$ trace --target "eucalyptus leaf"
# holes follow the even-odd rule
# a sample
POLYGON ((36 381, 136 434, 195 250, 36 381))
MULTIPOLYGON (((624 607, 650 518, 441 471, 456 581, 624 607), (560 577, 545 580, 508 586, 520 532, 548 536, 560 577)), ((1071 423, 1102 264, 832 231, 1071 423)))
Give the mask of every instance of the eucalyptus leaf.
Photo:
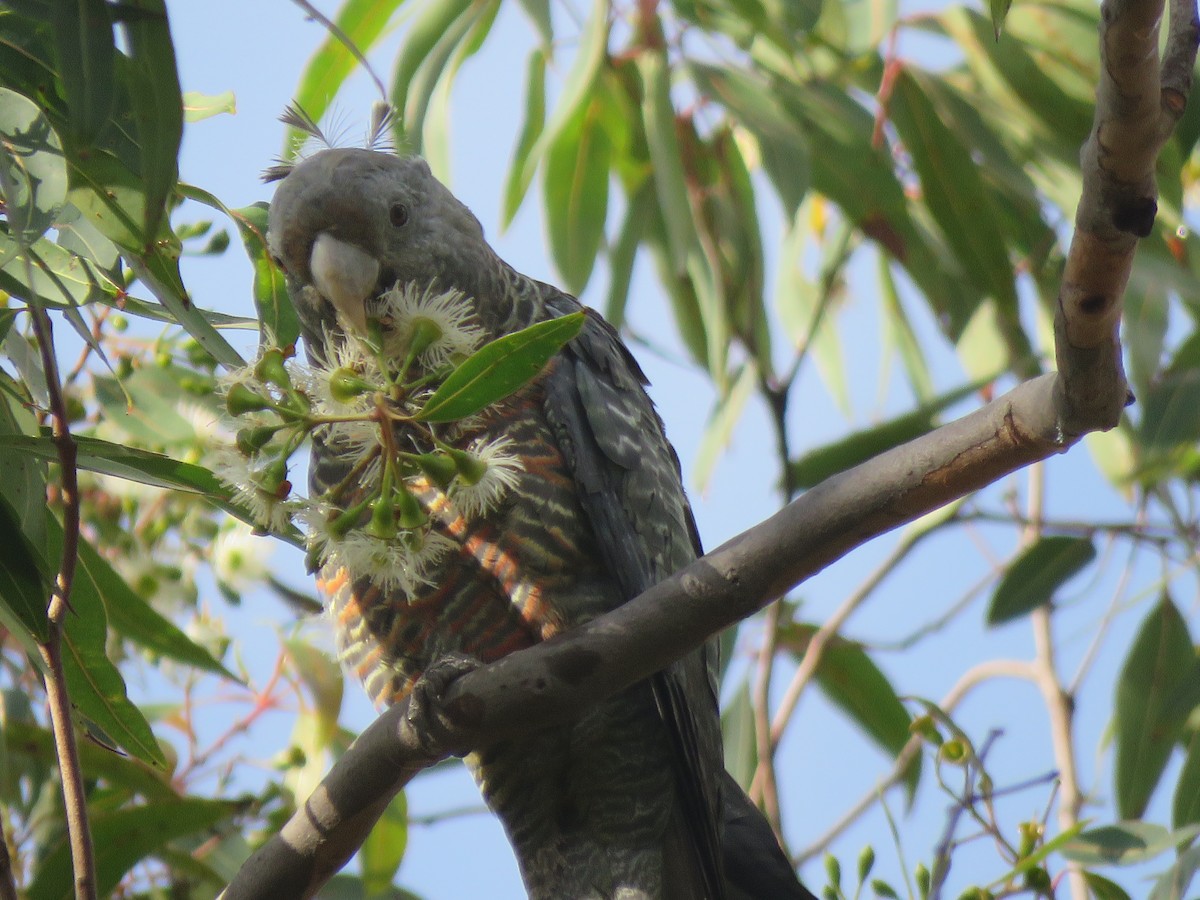
POLYGON ((578 312, 536 324, 488 343, 462 362, 435 391, 415 418, 422 421, 437 422, 454 421, 473 414, 507 397, 534 379, 557 352, 578 334, 584 325, 585 313, 578 312))
POLYGON ((1024 615, 1052 600, 1055 593, 1064 583, 1084 569, 1097 555, 1092 541, 1086 538, 1063 536, 1042 537, 1023 551, 1009 566, 1002 577, 990 602, 987 613, 987 623, 992 626, 1004 623, 1024 615))

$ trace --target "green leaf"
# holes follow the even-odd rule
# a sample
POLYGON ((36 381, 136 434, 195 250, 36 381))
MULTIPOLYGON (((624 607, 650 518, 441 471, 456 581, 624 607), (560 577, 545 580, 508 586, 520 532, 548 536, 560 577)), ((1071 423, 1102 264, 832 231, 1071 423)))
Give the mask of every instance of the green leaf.
POLYGON ((510 225, 525 196, 529 182, 521 180, 524 161, 528 159, 545 125, 546 103, 545 89, 546 53, 545 48, 539 47, 531 52, 527 65, 526 88, 523 124, 517 142, 506 180, 502 214, 502 225, 505 229, 510 225))
MULTIPOLYGON (((11 505, 16 521, 20 523, 21 529, 35 547, 43 545, 47 515, 46 490, 46 462, 19 451, 0 448, 0 493, 11 505)), ((15 399, 18 388, 5 374, 0 374, 0 439, 9 435, 39 435, 40 429, 37 419, 31 411, 15 399)))
MULTIPOLYGON (((826 644, 815 674, 819 686, 828 698, 862 728, 871 739, 894 756, 898 755, 911 736, 910 726, 912 719, 887 678, 858 643, 836 636, 826 644)), ((782 629, 783 642, 797 659, 802 659, 811 639, 818 629, 816 625, 797 623, 782 629)), ((904 774, 908 802, 912 803, 921 775, 921 759, 918 755, 904 774)))
POLYGON ((653 169, 652 174, 662 215, 665 222, 670 258, 677 274, 686 272, 688 259, 698 242, 694 213, 689 198, 682 154, 676 130, 676 116, 670 93, 670 72, 663 51, 645 50, 638 56, 638 70, 645 86, 645 96, 642 108, 645 133, 653 169))
POLYGON ((1195 703, 1180 703, 1181 699, 1195 690, 1200 673, 1195 650, 1185 622, 1169 596, 1164 596, 1143 622, 1118 679, 1115 704, 1115 743, 1114 790, 1118 813, 1123 818, 1133 819, 1142 816, 1195 703))
POLYGON ((1118 885, 1110 880, 1090 871, 1083 871, 1083 876, 1094 900, 1131 900, 1130 896, 1118 885))
MULTIPOLYGON (((346 45, 333 34, 328 35, 306 65, 294 96, 294 103, 311 116, 315 121, 319 121, 337 95, 346 78, 354 71, 357 61, 346 45)), ((354 46, 365 55, 383 33, 396 10, 403 4, 404 0, 349 0, 341 5, 334 22, 354 46)), ((303 141, 304 134, 290 128, 285 138, 283 159, 294 159, 303 141)))
MULTIPOLYGON (((410 91, 413 95, 414 107, 421 106, 417 119, 422 119, 429 94, 423 91, 412 91, 413 82, 453 26, 471 8, 472 0, 443 0, 443 2, 428 3, 422 12, 408 26, 405 41, 396 60, 390 95, 391 101, 403 114, 404 139, 408 149, 419 153, 420 127, 410 128, 416 109, 410 110, 410 91)), ((426 70, 426 78, 431 74, 426 70)))
POLYGON ((757 144, 763 167, 781 200, 786 218, 793 219, 808 189, 810 172, 805 134, 777 100, 766 80, 733 68, 722 68, 692 63, 690 71, 698 86, 721 102, 734 118, 752 134, 757 144))
MULTIPOLYGON (((112 627, 116 632, 156 654, 220 675, 232 681, 240 681, 205 649, 194 642, 173 623, 159 613, 138 595, 86 539, 81 539, 72 603, 103 603, 112 627)), ((61 526, 51 518, 51 530, 57 530, 61 542, 61 526)))
MULTIPOLYGON (((222 497, 227 493, 215 476, 207 468, 177 460, 161 454, 76 434, 74 438, 78 448, 78 466, 83 469, 159 487, 222 497)), ((57 460, 57 451, 48 435, 35 436, 23 435, 0 435, 0 447, 13 449, 32 454, 44 459, 57 460)))
MULTIPOLYGON (((185 405, 198 405, 199 398, 184 389, 183 380, 196 377, 194 372, 177 367, 150 365, 138 368, 121 380, 111 377, 96 377, 95 394, 108 424, 133 439, 134 443, 163 450, 176 449, 182 453, 194 449, 198 442, 195 426, 184 414, 185 405)), ((215 406, 208 406, 209 411, 215 411, 215 406)))
POLYGON ((266 217, 269 207, 264 203, 256 203, 237 209, 230 209, 211 193, 193 185, 180 185, 180 191, 184 196, 224 213, 236 224, 241 241, 254 268, 254 306, 263 329, 271 335, 279 347, 286 347, 300 336, 300 319, 296 314, 282 270, 275 262, 266 243, 266 217))
POLYGON ((178 177, 177 161, 183 131, 183 105, 175 57, 164 0, 128 0, 117 10, 130 52, 125 74, 137 129, 137 136, 140 152, 140 172, 145 198, 142 233, 147 236, 157 236, 166 212, 167 199, 175 187, 178 177))
POLYGON ((1051 601, 1055 592, 1067 581, 1088 566, 1097 555, 1091 539, 1065 536, 1043 537, 1027 548, 1011 563, 999 582, 988 608, 986 619, 989 626, 999 625, 1022 616, 1051 601))
MULTIPOLYGON (((149 800, 172 800, 179 796, 170 783, 169 774, 152 768, 128 756, 114 752, 109 748, 90 740, 76 742, 81 766, 89 779, 101 778, 131 794, 137 794, 149 800)), ((5 748, 9 754, 19 754, 41 761, 54 759, 56 754, 53 733, 32 723, 15 721, 10 717, 4 726, 3 737, 5 748)))
POLYGON ((998 41, 1005 21, 1012 4, 1012 0, 988 0, 988 4, 996 40, 998 41))
POLYGON ((1187 896, 1189 886, 1197 871, 1200 871, 1200 846, 1193 846, 1180 853, 1171 866, 1156 882, 1148 900, 1175 900, 1187 896))
POLYGON ((899 294, 891 268, 892 264, 884 255, 878 255, 878 261, 882 302, 881 306, 885 336, 885 344, 897 350, 906 373, 908 382, 917 398, 923 403, 929 402, 933 395, 933 383, 925 355, 899 294))
MULTIPOLYGON (((450 21, 424 59, 408 86, 403 105, 404 117, 402 122, 407 150, 424 156, 435 173, 444 180, 449 180, 449 123, 450 93, 454 78, 463 61, 477 50, 499 11, 499 3, 472 3, 464 6, 460 14, 450 21)), ((455 0, 444 0, 442 5, 453 6, 455 0)))
POLYGON ((547 151, 544 190, 548 233, 553 257, 570 293, 578 295, 588 281, 605 232, 611 149, 605 128, 597 109, 599 99, 579 108, 579 116, 559 133, 547 151))
POLYGON ((1172 820, 1173 827, 1178 828, 1193 824, 1200 823, 1200 731, 1192 736, 1188 746, 1187 753, 1176 784, 1173 803, 1172 820))
MULTIPOLYGON (((57 308, 70 315, 73 306, 80 306, 101 298, 102 292, 98 284, 101 277, 90 263, 44 237, 40 237, 22 249, 18 241, 11 241, 0 227, 0 257, 10 259, 0 270, 0 288, 22 299, 57 308)), ((95 343, 95 338, 88 333, 88 343, 95 343)))
POLYGON ((144 259, 128 255, 127 261, 139 280, 146 284, 155 296, 182 327, 217 361, 229 368, 239 368, 245 364, 244 360, 216 330, 210 322, 205 312, 193 304, 184 291, 178 267, 178 260, 158 252, 144 259))
POLYGON ((608 248, 608 267, 610 275, 610 285, 603 316, 615 328, 620 329, 625 322, 625 312, 635 259, 644 239, 655 201, 653 186, 649 179, 644 179, 636 190, 628 197, 624 219, 616 240, 608 248))
MULTIPOLYGON (((132 867, 163 849, 172 841, 213 828, 239 811, 240 805, 233 803, 189 797, 175 800, 159 800, 117 810, 94 810, 90 819, 96 859, 96 890, 100 896, 109 896, 132 867)), ((69 849, 64 840, 42 860, 27 893, 29 900, 70 900, 74 895, 69 849)))
POLYGON ((550 0, 518 0, 522 8, 536 29, 543 48, 548 49, 553 41, 553 34, 550 4, 550 0))
POLYGON ((590 99, 606 58, 609 33, 609 0, 593 0, 592 8, 579 39, 578 49, 549 119, 524 158, 515 159, 506 186, 506 210, 512 205, 514 212, 528 189, 538 165, 548 148, 560 132, 573 118, 580 107, 590 99))
MULTIPOLYGON (((159 768, 166 767, 166 758, 141 711, 128 698, 123 677, 106 653, 107 624, 104 606, 98 593, 89 593, 86 573, 82 573, 84 582, 81 596, 72 595, 71 612, 65 619, 62 646, 63 667, 67 688, 75 710, 98 726, 104 733, 137 759, 159 768)), ((61 527, 47 529, 47 551, 53 560, 62 554, 63 535, 61 527)))
POLYGON ((56 0, 51 4, 57 60, 56 70, 62 80, 67 106, 67 119, 74 144, 84 146, 93 145, 109 123, 115 100, 115 62, 116 52, 110 6, 102 0, 56 0))
POLYGON ((920 76, 907 67, 895 81, 889 112, 920 176, 924 201, 959 260, 981 289, 999 302, 1005 310, 1014 310, 1017 302, 1013 269, 1006 249, 1007 245, 977 163, 957 135, 945 125, 926 93, 920 76))
POLYGON ((743 681, 727 704, 721 704, 721 723, 726 769, 729 773, 745 791, 749 791, 757 767, 758 759, 753 710, 748 682, 743 681))
POLYGON ((1085 831, 1060 850, 1063 856, 1070 861, 1085 865, 1134 865, 1141 864, 1192 840, 1200 831, 1200 827, 1195 826, 1171 832, 1161 825, 1133 820, 1114 823, 1085 831))
POLYGON ((456 368, 436 390, 415 418, 422 421, 439 422, 454 421, 473 414, 503 399, 533 380, 556 353, 579 333, 585 321, 585 313, 578 312, 533 325, 520 331, 500 338, 482 347, 456 368))
POLYGON ((1010 871, 993 882, 997 886, 1013 881, 1016 877, 1037 867, 1052 854, 1058 851, 1076 838, 1084 829, 1086 822, 1077 822, 1066 830, 1059 833, 1051 839, 1040 844, 1031 852, 1019 860, 1010 871))
POLYGON ((886 451, 923 435, 937 427, 940 413, 976 392, 993 379, 977 381, 948 392, 911 412, 875 426, 861 430, 844 438, 813 450, 791 463, 794 482, 799 488, 811 487, 833 475, 847 470, 886 451))
POLYGON ((65 204, 67 195, 67 171, 60 139, 38 106, 26 97, 5 88, 0 88, 0 185, 9 233, 17 246, 6 252, 0 247, 0 263, 7 261, 20 248, 28 247, 52 226, 65 204))
POLYGON ((1142 400, 1142 415, 1138 431, 1141 442, 1150 447, 1172 447, 1184 444, 1193 444, 1200 439, 1200 416, 1195 415, 1200 406, 1200 369, 1191 368, 1169 371, 1154 382, 1142 400))
POLYGON ((284 273, 271 257, 266 241, 267 223, 267 205, 261 204, 228 211, 236 223, 246 252, 254 266, 253 290, 255 306, 262 326, 273 338, 277 345, 286 346, 295 342, 300 332, 299 319, 287 290, 284 273))
POLYGON ((408 831, 408 814, 405 794, 401 792, 389 805, 374 826, 359 851, 359 860, 362 867, 363 889, 367 897, 378 897, 391 896, 392 882, 406 851, 408 831))
POLYGON ((197 122, 223 113, 236 114, 236 99, 233 92, 228 90, 214 95, 208 95, 195 91, 184 92, 182 96, 185 121, 189 123, 197 122))
POLYGON ((269 206, 262 202, 238 209, 229 208, 213 194, 190 184, 180 184, 180 191, 184 196, 224 213, 235 223, 247 255, 254 267, 253 294, 256 309, 261 327, 271 334, 278 346, 286 346, 293 343, 299 335, 299 320, 287 290, 284 273, 271 257, 266 239, 269 206))
POLYGON ((45 642, 49 633, 47 610, 51 587, 50 568, 47 562, 29 541, 22 529, 21 521, 16 517, 8 496, 4 495, 0 497, 0 576, 0 619, 8 630, 14 633, 27 633, 39 642, 45 642))
POLYGON ((710 416, 697 453, 692 472, 692 479, 700 493, 706 492, 713 470, 720 456, 730 443, 748 401, 759 382, 759 369, 751 359, 741 366, 728 393, 720 400, 710 416))

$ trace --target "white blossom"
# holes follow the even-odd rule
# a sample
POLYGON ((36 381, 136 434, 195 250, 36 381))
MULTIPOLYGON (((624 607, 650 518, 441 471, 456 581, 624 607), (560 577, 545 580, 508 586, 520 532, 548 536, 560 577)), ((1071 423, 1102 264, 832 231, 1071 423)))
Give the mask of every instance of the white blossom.
POLYGON ((448 489, 448 496, 455 510, 467 520, 495 509, 509 490, 516 487, 523 467, 518 457, 514 454, 511 439, 502 436, 491 439, 478 438, 473 442, 468 452, 485 467, 482 476, 472 484, 461 475, 454 480, 448 489))
POLYGON ((211 548, 211 566, 216 577, 234 591, 241 592, 265 578, 269 570, 268 559, 274 547, 272 542, 254 533, 248 525, 238 522, 229 527, 225 527, 220 531, 211 548))
POLYGON ((371 312, 390 325, 391 331, 406 349, 419 320, 425 320, 434 326, 439 335, 418 355, 418 361, 428 369, 435 370, 462 356, 468 355, 478 347, 482 339, 482 330, 470 320, 473 311, 469 299, 461 292, 453 290, 435 295, 431 285, 422 289, 411 283, 398 283, 393 288, 380 296, 371 312))
POLYGON ((410 596, 420 588, 430 585, 427 575, 431 567, 457 546, 451 540, 426 528, 418 530, 402 532, 393 539, 387 540, 379 539, 357 530, 328 542, 325 561, 344 566, 352 578, 371 577, 383 591, 398 590, 410 596))

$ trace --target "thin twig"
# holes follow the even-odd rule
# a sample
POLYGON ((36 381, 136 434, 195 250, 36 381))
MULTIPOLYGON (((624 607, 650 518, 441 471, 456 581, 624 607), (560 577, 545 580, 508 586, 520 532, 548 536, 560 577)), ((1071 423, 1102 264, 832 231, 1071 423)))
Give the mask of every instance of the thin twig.
POLYGON ((929 900, 940 900, 943 886, 949 873, 953 848, 957 845, 954 836, 963 813, 969 813, 984 827, 984 833, 996 833, 993 823, 981 821, 974 808, 974 792, 972 788, 976 763, 982 773, 984 759, 1002 732, 998 730, 991 730, 978 752, 962 766, 963 790, 961 796, 955 796, 955 803, 950 807, 942 836, 935 847, 931 879, 931 889, 928 895, 929 900))
MULTIPOLYGON (((778 840, 784 846, 778 784, 775 768, 775 752, 778 743, 772 736, 770 698, 781 613, 780 603, 776 602, 768 608, 764 617, 764 632, 758 660, 758 671, 751 698, 755 735, 757 762, 749 793, 752 799, 760 802, 778 840)), ((788 396, 794 375, 785 382, 770 383, 765 373, 760 388, 771 412, 782 475, 781 482, 785 503, 793 498, 797 489, 791 463, 787 422, 788 396)))
POLYGON ((819 667, 828 644, 837 634, 849 617, 870 595, 883 580, 911 551, 922 537, 928 534, 928 530, 913 529, 904 533, 891 553, 821 626, 810 638, 802 659, 780 703, 770 729, 772 746, 777 747, 804 691, 819 667))
MULTIPOLYGON (((913 734, 897 756, 890 771, 867 793, 822 835, 800 852, 792 861, 799 866, 825 851, 828 846, 875 804, 881 801, 885 793, 903 780, 912 761, 921 751, 924 741, 920 734, 913 734)), ((996 678, 1015 678, 1033 681, 1035 677, 1030 664, 1022 660, 1000 659, 985 661, 966 671, 938 705, 944 712, 951 713, 976 686, 996 678)))
POLYGON ((66 686, 62 655, 62 640, 66 617, 71 612, 70 600, 78 552, 80 516, 76 461, 77 450, 69 429, 69 421, 54 350, 52 326, 48 315, 40 305, 31 302, 29 306, 33 330, 38 343, 47 384, 52 424, 52 439, 58 451, 63 512, 63 538, 62 557, 47 611, 49 635, 38 647, 46 667, 45 685, 61 778, 77 900, 94 900, 96 893, 94 852, 86 806, 86 795, 72 719, 72 707, 66 686))
POLYGON ((758 662, 758 671, 751 697, 757 756, 757 764, 749 793, 752 799, 760 803, 767 819, 781 844, 785 846, 782 831, 782 820, 774 761, 775 745, 771 737, 771 724, 769 702, 770 688, 773 672, 781 610, 780 604, 776 601, 767 608, 764 618, 764 632, 758 662))
POLYGON ((0 900, 20 900, 16 889, 13 869, 6 831, 0 822, 0 900))
MULTIPOLYGON (((1045 604, 1031 613, 1035 652, 1033 670, 1049 716, 1052 746, 1060 781, 1059 826, 1066 832, 1077 823, 1082 800, 1079 789, 1072 728, 1074 700, 1063 686, 1057 671, 1051 604, 1045 604)), ((1024 544, 1031 544, 1040 537, 1045 488, 1045 464, 1037 463, 1029 468, 1029 492, 1027 504, 1028 525, 1025 530, 1024 544)), ((1077 900, 1088 900, 1087 885, 1078 869, 1071 867, 1068 875, 1072 896, 1077 900)))

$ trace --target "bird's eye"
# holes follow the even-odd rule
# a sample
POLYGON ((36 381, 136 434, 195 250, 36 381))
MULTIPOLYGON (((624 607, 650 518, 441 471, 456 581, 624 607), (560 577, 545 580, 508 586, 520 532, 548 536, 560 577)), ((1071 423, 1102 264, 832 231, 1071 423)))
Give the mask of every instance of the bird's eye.
POLYGON ((403 204, 398 202, 392 204, 389 211, 390 222, 393 226, 400 227, 406 224, 409 219, 409 213, 407 207, 403 204))

